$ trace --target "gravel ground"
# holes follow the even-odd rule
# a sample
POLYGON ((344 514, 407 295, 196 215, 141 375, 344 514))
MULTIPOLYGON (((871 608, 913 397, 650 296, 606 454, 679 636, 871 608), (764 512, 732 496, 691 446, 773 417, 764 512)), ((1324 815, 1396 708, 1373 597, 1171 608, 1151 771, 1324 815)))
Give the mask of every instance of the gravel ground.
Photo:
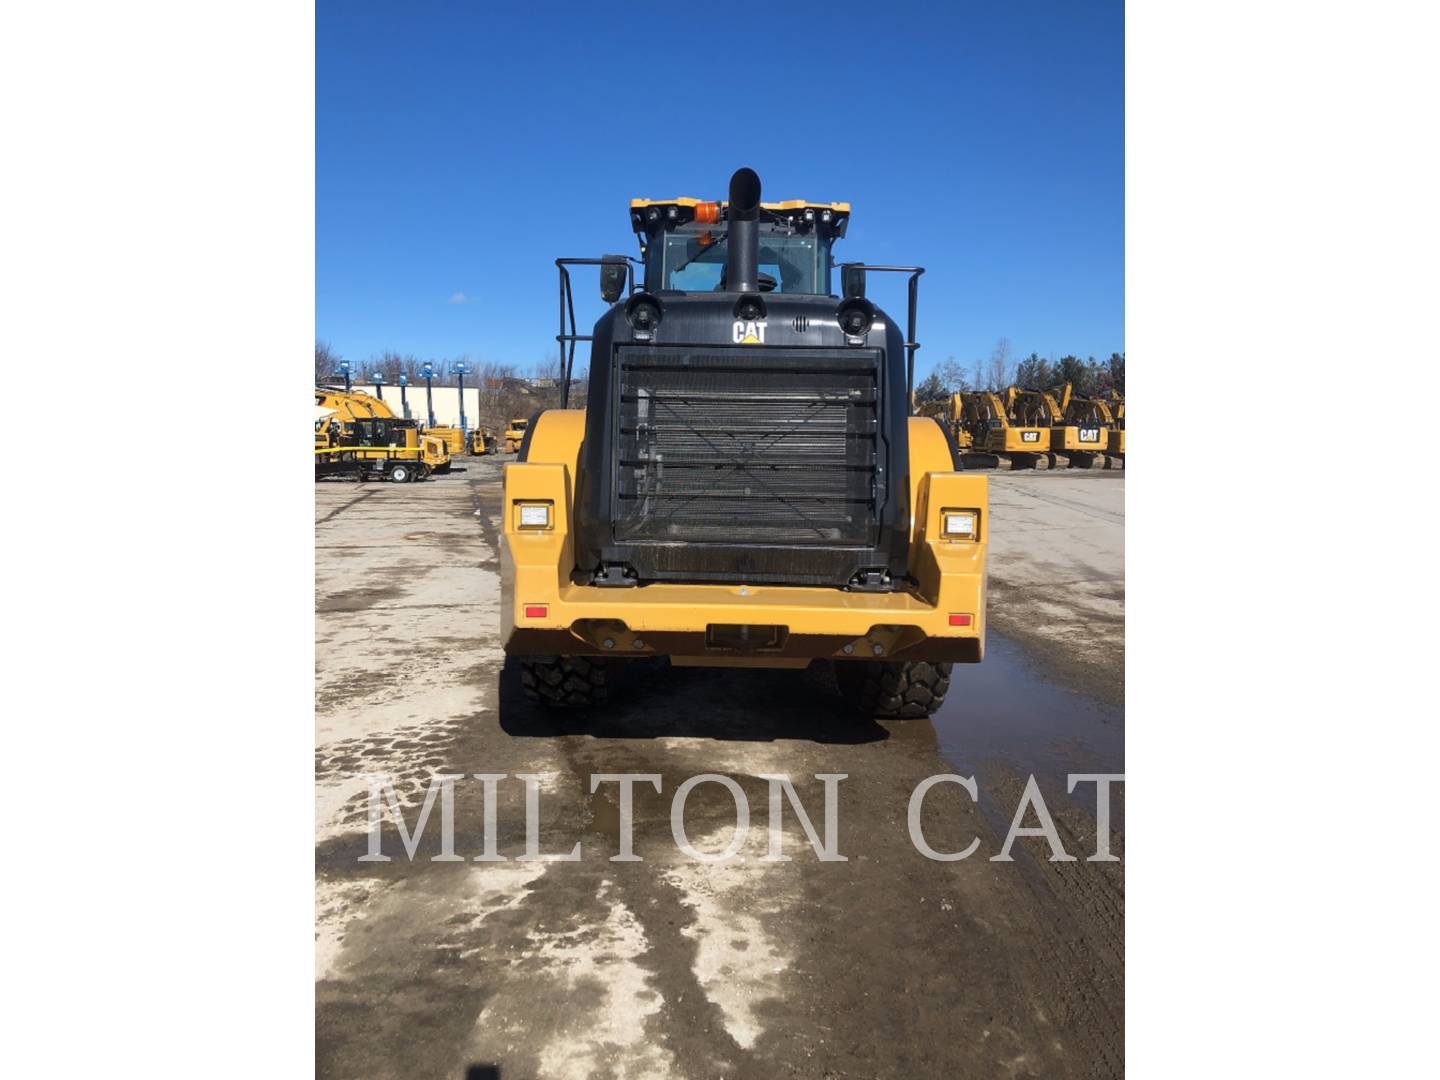
MULTIPOLYGON (((527 705, 498 644, 498 518, 502 459, 463 459, 454 473, 415 485, 317 483, 317 1069, 320 1077, 414 1078, 1119 1076, 1123 1049, 1123 864, 1084 861, 1096 848, 1093 785, 1064 794, 1064 772, 1123 771, 1123 474, 997 473, 992 486, 991 636, 986 663, 957 669, 949 701, 934 721, 858 722, 841 714, 829 673, 670 668, 659 662, 637 672, 618 703, 593 722, 548 715, 527 705), (367 773, 390 776, 412 827, 432 772, 509 774, 496 785, 495 847, 508 861, 474 862, 486 848, 483 783, 471 778, 454 785, 454 861, 440 861, 439 803, 411 861, 387 821, 383 862, 367 862, 367 773), (683 780, 705 772, 732 777, 747 799, 751 823, 736 859, 712 864, 682 855, 671 832, 671 801, 683 780), (787 804, 780 834, 788 861, 766 861, 768 775, 787 775, 820 832, 824 789, 816 774, 846 774, 838 784, 838 861, 819 860, 787 804), (1051 862, 1044 838, 1017 839, 1010 862, 993 861, 1032 772, 1073 862, 1051 862), (975 855, 946 863, 921 857, 907 835, 907 800, 923 778, 954 772, 977 778, 978 804, 952 783, 934 787, 924 805, 924 836, 936 850, 957 851, 978 839, 975 855), (653 773, 663 788, 635 787, 634 862, 611 862, 621 839, 617 784, 589 790, 592 773, 653 773), (576 861, 516 861, 527 845, 524 774, 542 774, 537 848, 550 855, 581 847, 576 861)), ((704 852, 726 847, 734 833, 735 805, 723 786, 705 782, 689 796, 683 819, 690 844, 704 852)), ((1123 789, 1115 793, 1116 824, 1123 821, 1123 789)))

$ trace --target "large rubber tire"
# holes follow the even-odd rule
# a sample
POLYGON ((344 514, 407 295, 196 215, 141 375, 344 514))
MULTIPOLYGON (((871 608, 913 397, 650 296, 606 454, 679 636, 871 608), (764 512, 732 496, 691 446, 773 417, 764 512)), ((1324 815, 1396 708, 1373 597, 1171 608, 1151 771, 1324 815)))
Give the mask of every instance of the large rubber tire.
POLYGON ((523 690, 528 699, 546 706, 557 707, 582 708, 603 705, 608 701, 611 684, 611 665, 608 659, 582 656, 528 656, 521 659, 521 677, 523 690))
POLYGON ((387 473, 390 482, 399 483, 408 482, 413 479, 414 471, 412 467, 407 464, 397 463, 390 466, 387 473))
POLYGON ((850 706, 863 716, 881 718, 923 718, 932 715, 942 704, 949 687, 952 664, 922 661, 906 662, 856 660, 835 662, 836 680, 842 695, 850 706))

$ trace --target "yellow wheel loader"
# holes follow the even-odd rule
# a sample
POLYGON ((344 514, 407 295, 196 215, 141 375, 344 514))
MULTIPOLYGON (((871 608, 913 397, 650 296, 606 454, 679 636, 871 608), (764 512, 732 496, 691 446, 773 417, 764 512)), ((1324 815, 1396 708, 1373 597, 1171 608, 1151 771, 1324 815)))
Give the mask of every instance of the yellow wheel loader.
POLYGON ((529 425, 529 419, 517 418, 508 421, 507 429, 504 433, 504 447, 506 453, 518 453, 529 425))
POLYGON ((421 480, 433 473, 450 471, 451 461, 445 442, 434 436, 421 433, 415 420, 397 418, 383 401, 363 393, 316 386, 315 405, 323 413, 315 423, 315 479, 346 478, 359 480, 382 479, 400 483, 421 480))
POLYGON ((619 256, 557 260, 561 282, 561 407, 538 414, 518 461, 504 466, 501 624, 504 649, 518 660, 526 695, 545 705, 591 706, 604 702, 627 659, 664 656, 677 665, 802 668, 817 660, 833 662, 838 688, 852 708, 867 716, 920 717, 935 712, 949 688, 952 664, 980 662, 984 653, 988 493, 986 477, 956 470, 944 429, 936 419, 911 415, 919 267, 843 265, 841 296, 831 293, 831 250, 851 217, 848 203, 762 202, 758 176, 743 168, 731 178, 728 201, 634 199, 630 215, 644 261, 619 256), (606 310, 588 335, 576 333, 569 267, 598 265, 606 310), (866 275, 884 272, 909 274, 906 330, 865 296, 866 275), (569 408, 570 378, 578 341, 592 343, 585 407, 569 408))

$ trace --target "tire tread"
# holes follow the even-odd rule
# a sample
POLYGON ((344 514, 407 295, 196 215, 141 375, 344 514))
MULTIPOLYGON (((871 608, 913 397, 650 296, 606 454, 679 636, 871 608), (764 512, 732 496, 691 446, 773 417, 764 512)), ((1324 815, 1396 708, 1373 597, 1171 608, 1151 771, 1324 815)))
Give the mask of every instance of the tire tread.
POLYGON ((864 716, 880 718, 923 718, 931 715, 940 708, 949 689, 952 664, 926 661, 843 661, 836 664, 836 680, 842 695, 850 706, 864 716))
POLYGON ((524 693, 529 700, 551 707, 583 708, 606 704, 609 698, 610 681, 609 662, 604 658, 581 656, 532 656, 521 659, 521 680, 524 693))

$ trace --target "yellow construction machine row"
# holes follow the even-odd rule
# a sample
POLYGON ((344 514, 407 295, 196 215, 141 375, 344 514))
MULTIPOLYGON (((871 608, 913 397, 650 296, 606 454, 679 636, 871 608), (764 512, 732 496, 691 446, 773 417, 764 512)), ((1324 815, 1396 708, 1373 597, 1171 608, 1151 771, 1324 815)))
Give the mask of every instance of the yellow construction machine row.
POLYGON ((1075 395, 1070 383, 1060 388, 1044 390, 1011 386, 1002 391, 963 391, 919 406, 918 413, 935 418, 948 432, 965 468, 1124 468, 1124 396, 1112 390, 1103 397, 1092 398, 1075 395))
POLYGON ((398 418, 383 401, 366 393, 316 386, 315 405, 322 412, 315 421, 314 442, 316 479, 345 478, 360 480, 385 479, 394 482, 411 482, 451 470, 451 456, 446 440, 436 435, 422 432, 415 420, 398 418))

